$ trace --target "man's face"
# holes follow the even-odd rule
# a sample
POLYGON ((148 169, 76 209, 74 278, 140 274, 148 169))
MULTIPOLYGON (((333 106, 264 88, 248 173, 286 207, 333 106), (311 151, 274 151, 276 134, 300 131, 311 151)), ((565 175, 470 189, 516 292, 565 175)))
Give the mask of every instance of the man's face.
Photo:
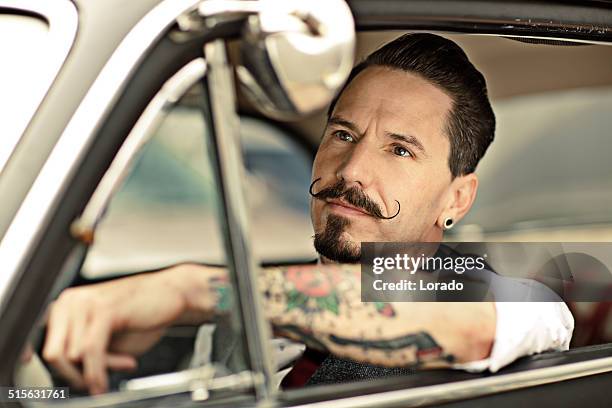
POLYGON ((383 67, 369 67, 360 73, 342 93, 328 122, 313 165, 313 181, 320 178, 311 189, 315 194, 323 191, 323 198, 311 198, 311 216, 315 233, 315 248, 327 259, 342 262, 357 262, 360 255, 360 243, 371 241, 434 241, 441 239, 442 233, 435 223, 444 209, 452 179, 448 163, 450 144, 444 128, 453 102, 443 91, 417 75, 383 67), (400 210, 398 215, 390 220, 373 216, 377 207, 385 218, 392 216, 400 210))

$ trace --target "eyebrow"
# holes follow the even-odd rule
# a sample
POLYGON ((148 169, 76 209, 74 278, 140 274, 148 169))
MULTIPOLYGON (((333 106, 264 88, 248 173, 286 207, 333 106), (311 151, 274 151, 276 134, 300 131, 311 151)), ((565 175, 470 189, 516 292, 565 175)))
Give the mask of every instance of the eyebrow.
POLYGON ((415 136, 409 135, 403 135, 395 133, 390 133, 386 132, 385 135, 395 140, 403 142, 412 146, 419 150, 422 154, 426 155, 426 151, 423 145, 415 136))
POLYGON ((334 116, 328 119, 328 124, 333 124, 345 127, 349 129, 355 133, 360 137, 364 134, 360 131, 356 125, 352 122, 339 116, 334 116))
MULTIPOLYGON (((423 154, 426 155, 426 150, 421 142, 415 136, 409 135, 404 135, 396 133, 390 132, 385 132, 385 136, 386 136, 394 140, 400 141, 412 146, 418 150, 423 154)), ((361 138, 363 134, 354 123, 346 119, 339 116, 334 116, 328 119, 328 124, 333 124, 345 127, 356 133, 361 138)))

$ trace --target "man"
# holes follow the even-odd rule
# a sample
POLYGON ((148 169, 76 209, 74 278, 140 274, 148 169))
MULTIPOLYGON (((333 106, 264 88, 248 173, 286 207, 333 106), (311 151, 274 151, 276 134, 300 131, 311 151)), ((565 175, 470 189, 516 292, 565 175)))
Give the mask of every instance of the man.
MULTIPOLYGON (((487 95, 485 80, 460 48, 449 40, 428 33, 402 36, 369 56, 353 70, 349 81, 329 110, 327 125, 314 162, 311 189, 311 215, 315 233, 314 245, 321 257, 318 265, 266 269, 258 282, 263 293, 265 313, 276 333, 350 360, 389 367, 442 366, 495 371, 519 356, 549 349, 568 349, 574 322, 564 303, 392 303, 384 305, 360 302, 360 243, 374 241, 441 242, 444 231, 460 220, 471 208, 479 183, 474 169, 493 139, 495 120, 487 95), (430 351, 425 360, 419 352, 425 343, 430 351)), ((181 264, 167 270, 64 291, 51 308, 43 357, 75 387, 87 388, 93 394, 107 390, 106 369, 123 370, 135 367, 135 356, 151 347, 170 324, 201 324, 230 308, 225 269, 181 264)))

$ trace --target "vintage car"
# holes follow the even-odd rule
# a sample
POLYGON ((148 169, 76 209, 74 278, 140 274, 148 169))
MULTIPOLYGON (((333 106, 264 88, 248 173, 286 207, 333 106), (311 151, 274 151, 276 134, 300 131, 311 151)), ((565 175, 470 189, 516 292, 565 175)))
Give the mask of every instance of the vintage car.
POLYGON ((44 311, 64 288, 161 269, 184 261, 228 266, 239 298, 227 322, 226 337, 214 341, 235 342, 241 352, 228 356, 212 353, 211 362, 203 365, 193 358, 198 327, 172 327, 159 344, 140 358, 136 373, 111 373, 111 392, 93 397, 72 390, 70 399, 37 402, 38 406, 87 407, 124 406, 332 406, 336 407, 417 406, 611 406, 608 388, 612 383, 612 316, 607 302, 570 305, 577 321, 572 348, 565 352, 548 352, 521 359, 496 373, 444 370, 416 371, 411 375, 277 390, 268 346, 271 332, 262 314, 254 277, 260 265, 299 264, 315 259, 307 196, 312 160, 325 120, 324 109, 348 75, 353 63, 386 41, 408 31, 436 32, 458 41, 485 75, 498 120, 496 140, 478 170, 482 185, 474 209, 447 239, 459 241, 509 241, 612 242, 612 46, 612 1, 478 1, 364 0, 340 1, 172 0, 104 1, 82 0, 0 0, 0 128, 0 266, 0 386, 66 385, 36 355, 26 364, 19 357, 28 342, 40 353, 44 337, 44 311), (237 360, 249 369, 236 372, 237 360))

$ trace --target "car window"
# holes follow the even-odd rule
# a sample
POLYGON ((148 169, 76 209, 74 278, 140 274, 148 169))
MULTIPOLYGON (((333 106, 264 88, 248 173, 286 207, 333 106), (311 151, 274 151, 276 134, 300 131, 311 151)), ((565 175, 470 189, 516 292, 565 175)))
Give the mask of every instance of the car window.
MULTIPOLYGON (((213 168, 211 138, 201 105, 192 101, 204 98, 202 86, 197 84, 169 110, 159 115, 161 120, 150 138, 138 153, 119 189, 113 196, 95 233, 94 242, 76 278, 80 284, 90 284, 102 280, 111 285, 121 275, 160 269, 185 262, 227 265, 217 183, 213 168)), ((281 130, 260 119, 244 117, 242 123, 249 203, 252 211, 258 212, 260 221, 253 229, 254 240, 291 241, 281 246, 270 261, 298 259, 302 260, 311 256, 308 242, 310 235, 307 198, 298 191, 308 188, 311 160, 307 151, 292 140, 281 130), (286 188, 284 183, 292 183, 291 188, 286 188)), ((163 380, 173 382, 189 375, 204 375, 200 368, 214 368, 214 377, 232 376, 249 369, 250 365, 239 307, 230 307, 229 315, 218 316, 212 324, 197 325, 187 324, 168 328, 159 342, 138 358, 138 368, 130 372, 111 371, 109 381, 111 394, 124 388, 138 391, 142 387, 155 387, 158 375, 178 375, 163 380)), ((36 375, 21 370, 16 380, 20 384, 31 384, 36 375)), ((33 341, 40 354, 45 333, 36 332, 33 341)), ((60 377, 53 375, 49 378, 57 385, 64 385, 60 377)), ((66 285, 66 277, 58 284, 57 295, 66 285)), ((227 381, 235 381, 237 389, 241 389, 241 376, 227 381)), ((274 253, 262 245, 258 252, 274 253)), ((86 395, 71 389, 71 396, 86 395)))
MULTIPOLYGON (((96 239, 83 266, 82 275, 90 279, 155 269, 182 262, 202 262, 212 264, 225 264, 225 258, 216 205, 218 199, 205 136, 207 131, 199 107, 186 102, 175 107, 166 117, 140 155, 124 184, 111 201, 108 211, 96 232, 96 239)), ((265 263, 277 263, 316 259, 311 242, 312 230, 309 215, 308 199, 304 192, 308 190, 311 168, 311 158, 306 150, 291 139, 289 134, 262 119, 243 117, 241 122, 246 178, 247 199, 252 215, 251 233, 255 252, 265 263)))

